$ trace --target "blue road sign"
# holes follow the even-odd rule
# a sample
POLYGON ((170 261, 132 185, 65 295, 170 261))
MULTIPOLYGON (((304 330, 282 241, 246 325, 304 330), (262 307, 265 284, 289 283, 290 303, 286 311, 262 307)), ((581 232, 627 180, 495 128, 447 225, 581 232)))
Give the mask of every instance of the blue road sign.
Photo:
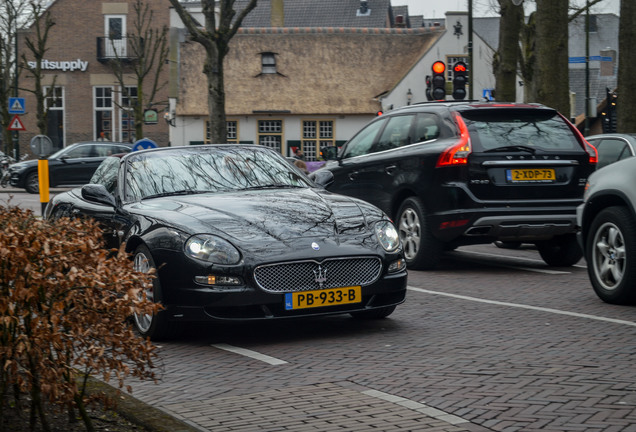
POLYGON ((9 105, 8 110, 9 114, 24 114, 25 112, 25 100, 24 98, 14 97, 10 97, 9 100, 9 105))
POLYGON ((137 141, 136 141, 132 148, 132 151, 136 151, 141 150, 156 148, 158 147, 156 143, 153 141, 147 138, 143 138, 137 141))

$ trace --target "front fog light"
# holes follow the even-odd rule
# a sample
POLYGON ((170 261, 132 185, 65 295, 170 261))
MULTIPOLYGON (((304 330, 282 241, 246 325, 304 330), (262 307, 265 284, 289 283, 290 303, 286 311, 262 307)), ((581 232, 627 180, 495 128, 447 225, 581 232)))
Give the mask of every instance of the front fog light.
POLYGON ((406 264, 405 259, 401 258, 389 264, 388 269, 388 273, 393 273, 401 271, 406 268, 406 264))
POLYGON ((205 276, 195 276, 195 282, 202 285, 216 286, 220 285, 225 286, 232 286, 241 285, 241 279, 235 276, 215 275, 209 275, 205 276))

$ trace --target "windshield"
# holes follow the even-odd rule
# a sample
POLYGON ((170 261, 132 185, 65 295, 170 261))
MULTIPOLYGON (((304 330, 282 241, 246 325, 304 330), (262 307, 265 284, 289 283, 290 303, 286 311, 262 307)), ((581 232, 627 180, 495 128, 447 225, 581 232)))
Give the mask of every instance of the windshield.
POLYGON ((465 111, 461 113, 467 125, 472 142, 476 151, 495 151, 499 148, 510 150, 512 146, 519 150, 533 152, 537 150, 546 151, 582 150, 581 146, 564 120, 554 110, 524 109, 493 109, 491 110, 465 111))
POLYGON ((310 183, 289 164, 283 157, 264 147, 208 146, 195 146, 182 148, 134 154, 126 159, 125 194, 127 201, 136 201, 142 199, 169 195, 235 191, 251 189, 295 187, 309 187, 310 183))

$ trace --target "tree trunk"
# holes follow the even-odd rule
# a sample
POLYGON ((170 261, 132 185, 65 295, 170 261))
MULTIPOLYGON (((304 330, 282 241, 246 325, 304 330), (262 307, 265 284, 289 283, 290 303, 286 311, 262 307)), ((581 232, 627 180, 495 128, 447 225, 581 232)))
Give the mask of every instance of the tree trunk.
POLYGON ((495 99, 499 101, 516 102, 516 94, 517 72, 519 48, 519 38, 523 21, 523 5, 515 6, 511 0, 499 0, 501 16, 499 26, 500 26, 498 51, 493 62, 493 71, 496 79, 495 94, 495 99))
POLYGON ((537 102, 556 109, 568 118, 570 114, 568 62, 568 0, 536 0, 536 37, 535 64, 532 83, 534 90, 535 99, 528 102, 537 102))
POLYGON ((633 0, 621 0, 620 9, 619 40, 619 48, 618 87, 617 110, 617 132, 622 133, 632 133, 636 132, 636 98, 635 100, 636 87, 630 83, 632 76, 631 72, 636 64, 636 28, 634 25, 636 18, 636 2, 633 0))
POLYGON ((216 44, 209 44, 207 48, 206 64, 203 71, 207 75, 210 141, 213 144, 221 144, 226 143, 227 139, 225 105, 225 99, 223 62, 227 49, 219 42, 216 44))

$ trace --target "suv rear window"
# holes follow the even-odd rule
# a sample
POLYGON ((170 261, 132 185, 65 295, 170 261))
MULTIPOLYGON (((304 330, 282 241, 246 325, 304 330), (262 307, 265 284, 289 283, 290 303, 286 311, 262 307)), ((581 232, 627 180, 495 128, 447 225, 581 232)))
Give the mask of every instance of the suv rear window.
POLYGON ((504 147, 517 146, 522 146, 545 151, 556 151, 583 150, 570 128, 559 114, 552 110, 524 109, 493 109, 491 110, 467 111, 460 112, 468 128, 472 143, 475 151, 486 151, 504 147))

